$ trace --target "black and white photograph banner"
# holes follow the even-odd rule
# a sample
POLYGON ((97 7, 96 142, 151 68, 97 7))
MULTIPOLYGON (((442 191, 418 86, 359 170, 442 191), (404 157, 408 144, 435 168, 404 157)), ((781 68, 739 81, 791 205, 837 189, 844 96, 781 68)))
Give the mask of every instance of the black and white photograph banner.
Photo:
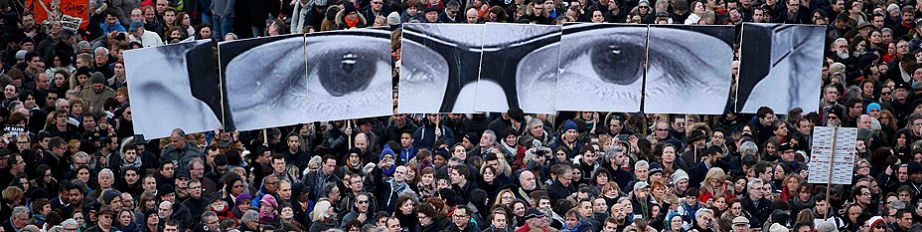
POLYGON ((390 31, 378 29, 359 29, 355 30, 334 31, 309 34, 305 37, 307 46, 306 85, 300 86, 305 81, 291 81, 292 85, 289 93, 295 101, 289 107, 300 110, 311 121, 325 121, 347 119, 385 116, 393 114, 393 88, 390 31), (301 97, 305 100, 296 100, 301 97))
POLYGON ((410 23, 403 25, 403 30, 401 50, 401 64, 399 82, 398 113, 474 113, 477 90, 477 84, 482 56, 484 24, 426 24, 410 23))
POLYGON ((560 39, 560 27, 551 25, 539 25, 496 23, 486 23, 483 35, 483 50, 479 81, 477 84, 476 111, 483 112, 505 112, 511 107, 517 107, 528 113, 554 113, 556 109, 554 103, 556 88, 558 60, 558 47, 560 39))
POLYGON ((213 130, 222 127, 218 76, 215 71, 212 44, 209 39, 156 47, 128 50, 124 54, 128 92, 132 99, 133 127, 136 134, 141 134, 150 139, 168 137, 173 128, 181 128, 190 133, 213 130))
POLYGON ((821 26, 774 24, 757 24, 747 23, 742 26, 741 52, 737 93, 736 111, 744 113, 755 113, 759 107, 766 106, 780 112, 785 112, 796 107, 801 107, 806 112, 812 112, 819 108, 819 101, 822 84, 821 77, 823 57, 823 48, 825 27, 821 26))
POLYGON ((558 111, 636 112, 640 111, 647 42, 648 27, 644 25, 575 23, 563 25, 559 53, 559 72, 557 84, 556 107, 558 111))
POLYGON ((231 120, 225 120, 225 128, 229 129, 233 128, 244 131, 302 123, 310 121, 304 109, 298 106, 307 99, 300 96, 306 91, 304 37, 300 35, 288 35, 240 40, 218 43, 220 64, 225 86, 228 109, 231 113, 231 120))
POLYGON ((735 33, 734 26, 652 25, 649 31, 649 40, 647 48, 647 68, 645 81, 643 111, 647 113, 708 114, 719 115, 723 113, 727 105, 732 79, 733 46, 735 33))

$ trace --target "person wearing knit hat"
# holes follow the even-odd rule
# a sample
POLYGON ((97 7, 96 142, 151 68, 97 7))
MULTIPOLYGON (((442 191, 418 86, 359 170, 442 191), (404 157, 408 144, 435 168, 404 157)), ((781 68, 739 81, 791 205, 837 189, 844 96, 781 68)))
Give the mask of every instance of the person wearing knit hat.
MULTIPOLYGON (((336 14, 335 22, 337 29, 361 28, 366 26, 366 20, 363 14, 359 12, 355 5, 351 2, 347 2, 344 6, 342 10, 336 14)), ((374 17, 373 15, 368 17, 374 17)))
POLYGON ((95 84, 105 84, 106 80, 104 74, 103 74, 100 72, 93 72, 91 78, 92 82, 90 83, 95 84))
POLYGON ((270 194, 266 194, 262 196, 260 201, 259 214, 259 224, 275 224, 278 220, 277 214, 278 204, 275 197, 270 194))
POLYGON ((563 133, 569 132, 567 131, 571 130, 576 130, 574 131, 578 132, 577 126, 575 122, 569 119, 565 121, 561 131, 563 133))
POLYGON ((883 232, 887 231, 888 227, 888 225, 885 221, 883 217, 879 216, 874 216, 869 219, 866 224, 867 224, 869 229, 867 230, 870 232, 883 232))
POLYGON ((674 186, 678 185, 678 183, 682 180, 688 181, 689 177, 689 176, 684 170, 680 169, 674 172, 671 177, 673 179, 672 180, 671 184, 674 186))
POLYGON ((15 53, 15 59, 18 60, 25 60, 25 57, 28 52, 24 50, 20 50, 15 53))
POLYGON ((739 216, 732 219, 732 227, 731 227, 733 232, 748 232, 752 231, 751 228, 751 223, 749 219, 743 216, 739 216))
POLYGON ((435 6, 431 6, 424 9, 424 18, 423 23, 438 23, 439 21, 439 9, 435 6))
POLYGON ((250 202, 252 199, 251 195, 250 195, 246 193, 241 193, 234 199, 236 204, 241 204, 244 202, 250 202))
POLYGON ((769 232, 789 232, 789 229, 786 227, 778 223, 773 223, 769 228, 769 232))
POLYGON ((438 164, 440 162, 443 164, 448 161, 450 157, 450 153, 447 149, 443 148, 436 148, 434 152, 433 162, 434 164, 438 164))
POLYGON ((116 200, 120 200, 121 193, 116 190, 112 189, 107 189, 102 192, 101 200, 102 199, 104 204, 106 205, 110 205, 116 200))
POLYGON ((391 13, 387 15, 387 24, 391 26, 397 26, 401 24, 401 18, 399 13, 395 11, 396 12, 391 12, 391 13))
POLYGON ((394 172, 397 165, 395 163, 395 158, 396 154, 393 149, 389 145, 385 145, 380 154, 379 160, 385 165, 380 167, 384 175, 389 176, 394 172))
POLYGON ((869 104, 868 105, 866 108, 866 114, 871 114, 872 111, 877 111, 878 113, 881 109, 881 108, 880 104, 876 103, 877 102, 873 102, 869 104))

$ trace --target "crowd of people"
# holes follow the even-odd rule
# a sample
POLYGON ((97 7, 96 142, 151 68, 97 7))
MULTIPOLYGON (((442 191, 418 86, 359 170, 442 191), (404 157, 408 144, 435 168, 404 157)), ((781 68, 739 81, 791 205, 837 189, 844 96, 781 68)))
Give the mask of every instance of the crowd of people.
MULTIPOLYGON (((49 14, 37 23, 34 5, 21 0, 0 0, 0 74, 3 96, 0 101, 0 231, 340 231, 439 232, 443 231, 696 232, 718 231, 879 232, 922 231, 922 91, 922 1, 840 0, 655 0, 355 0, 343 1, 321 0, 90 0, 86 28, 73 28, 61 14, 49 14), (124 50, 176 43, 187 38, 225 40, 368 27, 391 27, 412 23, 476 23, 493 22, 555 24, 571 22, 709 25, 739 25, 744 22, 824 25, 827 29, 825 49, 822 73, 824 82, 820 109, 759 109, 755 115, 727 112, 718 116, 588 112, 559 112, 555 115, 527 114, 516 108, 500 114, 394 114, 388 117, 312 123, 246 132, 217 130, 192 134, 176 128, 168 138, 152 139, 134 134, 123 55, 124 50), (858 127, 853 184, 846 185, 808 184, 813 126, 858 127)), ((395 62, 400 58, 399 42, 393 45, 395 62)))

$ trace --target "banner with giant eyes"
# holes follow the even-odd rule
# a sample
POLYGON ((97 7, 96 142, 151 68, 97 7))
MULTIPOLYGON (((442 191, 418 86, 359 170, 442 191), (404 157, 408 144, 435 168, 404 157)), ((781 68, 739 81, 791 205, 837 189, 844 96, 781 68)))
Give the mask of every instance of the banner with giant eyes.
POLYGON ((641 107, 643 80, 646 65, 648 30, 647 25, 574 23, 563 25, 560 43, 556 103, 557 110, 573 111, 620 112, 639 112, 641 107))
POLYGON ((302 96, 306 99, 291 106, 306 110, 306 117, 312 121, 324 121, 387 116, 393 114, 393 67, 391 57, 391 32, 383 29, 358 29, 307 34, 305 38, 307 49, 305 60, 307 77, 302 96))
POLYGON ((310 120, 306 113, 309 109, 300 107, 301 103, 308 100, 302 96, 307 88, 305 69, 306 64, 304 38, 301 34, 293 35, 265 37, 222 42, 218 44, 219 67, 224 81, 225 97, 231 116, 225 120, 225 129, 231 130, 236 129, 242 131, 304 123, 310 120))
POLYGON ((643 112, 648 113, 696 114, 718 115, 724 113, 729 97, 732 80, 732 70, 735 30, 734 26, 665 25, 650 25, 647 50, 647 67, 645 80, 643 112))
POLYGON ((774 24, 764 24, 744 23, 742 29, 741 50, 737 94, 735 107, 737 112, 746 113, 755 113, 762 106, 767 106, 778 112, 785 112, 798 106, 806 112, 811 112, 819 109, 819 102, 822 85, 821 73, 822 69, 825 26, 774 24))
POLYGON ((401 50, 401 64, 398 91, 398 113, 475 113, 475 107, 478 79, 482 57, 484 28, 484 24, 431 24, 409 23, 403 25, 403 30, 401 50))
POLYGON ((222 109, 220 97, 219 81, 214 64, 213 45, 210 40, 199 40, 156 47, 126 50, 124 56, 128 91, 131 98, 133 128, 136 134, 141 134, 148 138, 160 138, 169 136, 172 129, 181 128, 190 133, 213 130, 222 127, 222 109))
POLYGON ((519 108, 528 113, 552 113, 556 111, 554 99, 556 90, 558 59, 558 47, 560 39, 560 27, 551 25, 512 24, 503 23, 487 23, 484 27, 482 57, 476 99, 476 110, 480 112, 505 112, 511 107, 519 108))

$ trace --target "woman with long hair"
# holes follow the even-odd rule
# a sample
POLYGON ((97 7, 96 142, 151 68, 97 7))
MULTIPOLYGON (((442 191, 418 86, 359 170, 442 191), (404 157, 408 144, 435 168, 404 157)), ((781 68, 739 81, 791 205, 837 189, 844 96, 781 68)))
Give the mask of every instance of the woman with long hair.
POLYGON ((781 192, 780 197, 783 201, 790 201, 798 195, 799 191, 800 184, 803 183, 803 178, 796 174, 790 174, 784 178, 783 185, 781 192))
POLYGON ((397 209, 394 213, 394 216, 400 221, 400 225, 406 228, 409 228, 409 232, 415 232, 416 229, 414 225, 419 224, 419 219, 417 218, 416 207, 416 200, 408 196, 400 196, 397 201, 397 209))
POLYGON ((310 232, 318 232, 325 231, 332 228, 338 228, 339 225, 336 214, 337 216, 336 208, 332 206, 330 202, 326 200, 321 200, 315 204, 313 211, 309 214, 312 221, 312 224, 309 229, 310 232))
POLYGON ((727 182, 727 177, 724 171, 720 168, 711 168, 707 173, 704 180, 700 185, 701 187, 701 191, 698 197, 698 201, 703 203, 707 202, 715 196, 720 195, 726 196, 728 200, 729 199, 734 199, 735 195, 729 190, 727 182))
POLYGON ((516 200, 514 192, 510 189, 502 189, 497 193, 493 203, 494 207, 498 205, 501 205, 505 207, 512 208, 512 205, 515 201, 516 200))

